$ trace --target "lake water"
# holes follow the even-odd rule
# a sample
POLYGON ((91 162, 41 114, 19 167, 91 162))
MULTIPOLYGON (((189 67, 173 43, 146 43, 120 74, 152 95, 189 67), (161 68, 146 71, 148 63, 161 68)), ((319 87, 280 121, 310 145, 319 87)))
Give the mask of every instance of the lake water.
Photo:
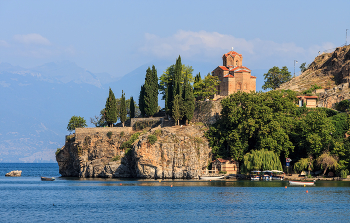
POLYGON ((214 181, 205 182, 196 180, 165 180, 160 182, 152 180, 116 179, 94 179, 60 178, 57 164, 8 164, 0 163, 0 222, 214 222, 272 222, 350 222, 350 182, 317 182, 316 186, 304 187, 292 187, 286 182, 214 181), (22 177, 4 177, 6 173, 17 169, 22 171, 22 177), (56 177, 56 181, 46 182, 40 180, 40 176, 56 177))

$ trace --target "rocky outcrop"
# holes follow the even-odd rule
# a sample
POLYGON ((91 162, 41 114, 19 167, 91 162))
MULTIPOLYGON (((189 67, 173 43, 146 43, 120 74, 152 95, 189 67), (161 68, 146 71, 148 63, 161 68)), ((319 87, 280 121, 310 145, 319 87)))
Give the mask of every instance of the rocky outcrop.
POLYGON ((13 177, 20 177, 22 172, 21 170, 15 170, 8 173, 4 175, 6 176, 13 177))
POLYGON ((221 101, 223 97, 216 100, 200 101, 196 101, 195 106, 194 115, 192 121, 195 122, 201 122, 207 124, 213 124, 219 119, 220 113, 222 109, 221 102, 221 101))
POLYGON ((65 177, 94 177, 117 178, 128 177, 143 178, 192 178, 196 177, 200 174, 201 170, 206 168, 210 159, 211 150, 204 136, 204 126, 185 126, 183 127, 175 127, 155 128, 141 134, 130 149, 126 148, 122 149, 121 145, 129 140, 133 133, 129 128, 127 132, 122 128, 100 128, 88 129, 88 133, 82 129, 77 129, 75 134, 68 137, 65 144, 56 156, 59 167, 60 174, 65 177), (152 145, 149 138, 156 137, 156 140, 152 145))
POLYGON ((324 89, 317 90, 312 94, 319 96, 318 101, 318 106, 323 107, 332 108, 336 103, 346 99, 350 99, 350 91, 349 87, 350 77, 350 45, 336 48, 333 53, 323 53, 317 56, 313 62, 308 67, 308 69, 299 76, 292 79, 292 80, 281 85, 280 89, 288 89, 301 92, 309 89, 315 84, 322 87, 324 89))

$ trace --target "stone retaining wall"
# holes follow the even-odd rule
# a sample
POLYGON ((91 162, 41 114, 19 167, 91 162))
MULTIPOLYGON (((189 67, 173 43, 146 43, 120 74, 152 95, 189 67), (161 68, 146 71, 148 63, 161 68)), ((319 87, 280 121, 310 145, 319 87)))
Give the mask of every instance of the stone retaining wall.
POLYGON ((86 136, 90 136, 94 134, 98 134, 96 135, 103 134, 108 134, 106 133, 111 132, 114 134, 119 134, 122 132, 126 133, 130 133, 132 132, 132 128, 130 127, 97 127, 93 128, 76 128, 75 131, 75 141, 78 142, 82 141, 84 140, 86 136))

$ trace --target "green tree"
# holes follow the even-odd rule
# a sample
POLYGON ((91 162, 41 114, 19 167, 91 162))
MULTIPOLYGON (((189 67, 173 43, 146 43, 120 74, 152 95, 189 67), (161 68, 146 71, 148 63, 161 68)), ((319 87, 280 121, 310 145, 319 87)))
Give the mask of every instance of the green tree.
POLYGON ((299 66, 301 67, 299 67, 302 73, 306 71, 307 70, 306 63, 306 62, 303 63, 299 66))
POLYGON ((211 127, 207 133, 207 137, 209 138, 209 142, 215 157, 232 157, 237 160, 241 160, 244 154, 252 150, 263 149, 272 151, 279 156, 283 154, 286 158, 294 150, 294 146, 290 139, 289 135, 295 127, 293 124, 297 107, 296 106, 296 93, 291 91, 272 91, 264 93, 262 92, 253 93, 238 92, 227 97, 221 101, 222 109, 220 119, 211 127))
POLYGON ((130 118, 135 118, 135 103, 133 99, 133 97, 131 97, 130 100, 130 108, 129 106, 130 110, 130 118))
POLYGON ((194 84, 194 95, 195 95, 197 99, 209 99, 213 97, 217 92, 217 86, 219 85, 219 81, 217 76, 213 76, 208 73, 204 80, 200 80, 200 79, 196 82, 194 84))
POLYGON ((324 169, 323 175, 325 175, 326 172, 328 168, 332 168, 336 169, 338 166, 338 157, 334 155, 330 154, 330 152, 328 151, 324 151, 317 159, 316 161, 318 165, 320 165, 321 168, 324 169))
POLYGON ((141 87, 139 98, 139 106, 141 117, 144 117, 145 115, 145 102, 144 98, 145 94, 145 88, 143 84, 141 87))
POLYGON ((242 169, 242 173, 248 173, 253 170, 262 170, 260 171, 267 170, 278 170, 282 171, 282 165, 280 161, 279 156, 272 151, 270 151, 262 149, 263 150, 252 150, 251 152, 244 155, 242 169))
POLYGON ((108 124, 108 126, 113 127, 113 123, 117 122, 118 118, 116 103, 115 95, 114 94, 110 87, 109 89, 109 96, 106 101, 105 108, 105 117, 106 121, 108 124))
POLYGON ((86 121, 83 117, 77 116, 72 116, 67 126, 67 130, 71 132, 72 131, 73 131, 77 128, 82 128, 87 127, 86 121))
POLYGON ((336 111, 337 110, 343 112, 347 111, 348 109, 349 111, 350 105, 350 101, 348 100, 342 100, 344 101, 340 101, 340 102, 335 104, 336 111))
POLYGON ((173 102, 173 112, 172 110, 173 117, 175 121, 175 124, 176 122, 179 126, 179 121, 182 117, 181 110, 181 104, 182 104, 180 95, 175 95, 173 102))
POLYGON ((186 119, 189 123, 192 120, 194 112, 195 106, 195 100, 193 92, 193 89, 186 77, 183 89, 183 116, 186 122, 186 119))
POLYGON ((120 122, 121 120, 123 126, 124 128, 124 124, 127 118, 126 103, 125 98, 125 94, 122 90, 122 94, 120 104, 120 113, 119 118, 120 116, 120 122))
POLYGON ((144 87, 145 88, 144 101, 144 108, 145 114, 152 117, 157 111, 158 105, 158 83, 157 72, 154 66, 153 65, 152 70, 148 67, 146 71, 146 75, 144 87))
POLYGON ((294 170, 298 172, 301 172, 305 170, 308 170, 308 175, 310 175, 310 171, 314 170, 313 169, 313 161, 312 156, 309 156, 309 158, 302 158, 295 163, 294 166, 294 170))
POLYGON ((268 72, 264 74, 264 78, 265 82, 263 86, 262 85, 262 89, 266 90, 267 89, 272 89, 274 90, 280 87, 280 85, 291 80, 291 75, 286 66, 283 66, 281 70, 278 66, 274 66, 273 68, 269 69, 269 71, 268 72))

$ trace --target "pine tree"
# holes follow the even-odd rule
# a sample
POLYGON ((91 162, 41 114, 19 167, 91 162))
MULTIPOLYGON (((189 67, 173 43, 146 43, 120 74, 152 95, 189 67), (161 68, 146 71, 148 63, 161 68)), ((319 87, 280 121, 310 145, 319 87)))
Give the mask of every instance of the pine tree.
POLYGON ((113 92, 110 87, 109 90, 109 96, 106 101, 105 108, 105 117, 108 124, 108 126, 113 127, 113 123, 117 122, 118 118, 117 111, 116 100, 113 92))
POLYGON ((130 118, 135 118, 135 103, 133 97, 131 97, 130 100, 130 118))
POLYGON ((145 88, 143 84, 141 87, 139 98, 139 107, 141 115, 141 117, 144 117, 145 115, 145 103, 144 99, 145 93, 145 88))
POLYGON ((126 104, 125 98, 125 94, 122 90, 122 95, 120 105, 120 121, 122 122, 123 128, 127 117, 126 104))

